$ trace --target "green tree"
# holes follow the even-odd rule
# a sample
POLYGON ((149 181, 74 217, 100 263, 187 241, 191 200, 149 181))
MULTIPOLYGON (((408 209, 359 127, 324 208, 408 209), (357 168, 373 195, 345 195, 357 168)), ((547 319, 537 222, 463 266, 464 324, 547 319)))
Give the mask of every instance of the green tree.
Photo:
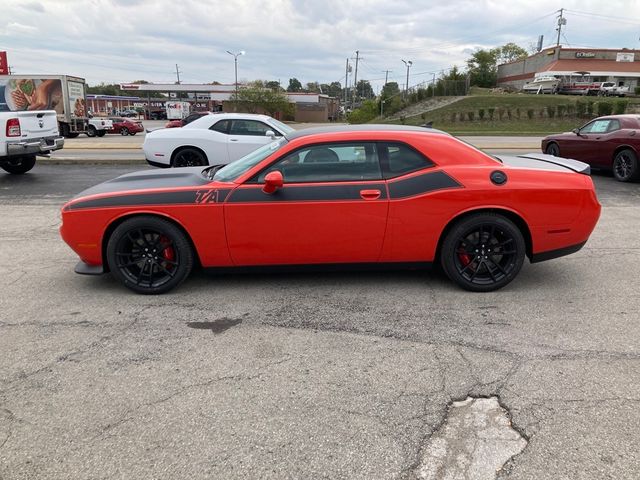
POLYGON ((265 88, 268 88, 274 91, 279 91, 281 92, 285 90, 283 89, 278 81, 265 81, 264 84, 265 88))
POLYGON ((306 85, 306 91, 312 93, 320 93, 320 86, 318 82, 308 82, 306 85))
POLYGON ((289 84, 287 88, 287 92, 299 92, 303 90, 301 82, 296 78, 292 78, 290 79, 289 80, 289 84))
POLYGON ((362 103, 361 107, 354 110, 347 115, 347 121, 352 124, 357 124, 364 123, 368 122, 372 120, 378 115, 378 111, 377 102, 371 100, 367 100, 362 103))
POLYGON ((232 100, 237 102, 241 109, 251 113, 258 113, 261 109, 273 117, 278 111, 289 115, 294 107, 283 92, 270 89, 265 87, 262 81, 256 81, 239 90, 236 99, 235 92, 232 96, 232 100))
POLYGON ((467 61, 468 72, 469 72, 471 79, 471 85, 482 87, 491 87, 495 86, 497 78, 497 68, 496 64, 499 53, 498 49, 493 49, 491 50, 479 50, 473 53, 471 57, 467 61))
POLYGON ((373 88, 368 80, 359 80, 356 87, 357 98, 372 98, 374 95, 373 88))
POLYGON ((399 86, 397 82, 388 82, 383 86, 380 97, 384 98, 388 98, 395 95, 399 94, 400 92, 399 86))
POLYGON ((342 93, 342 87, 340 82, 333 82, 330 84, 321 84, 320 86, 322 93, 330 96, 331 97, 341 97, 342 93))
POLYGON ((497 53, 496 57, 499 64, 511 62, 517 60, 524 58, 528 56, 528 52, 523 48, 511 42, 497 48, 497 53))

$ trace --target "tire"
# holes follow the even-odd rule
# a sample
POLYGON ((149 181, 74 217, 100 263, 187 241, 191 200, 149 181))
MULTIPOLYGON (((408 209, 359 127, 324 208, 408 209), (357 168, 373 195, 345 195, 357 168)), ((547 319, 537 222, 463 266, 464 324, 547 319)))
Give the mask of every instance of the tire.
POLYGON ((135 136, 137 132, 130 132, 129 135, 134 136, 135 136))
POLYGON ((89 125, 88 130, 87 128, 86 135, 89 137, 95 137, 97 136, 97 132, 96 128, 92 125, 89 125))
POLYGON ((124 127, 123 127, 120 132, 121 135, 123 136, 127 136, 129 135, 129 131, 128 128, 124 127))
POLYGON ((616 180, 623 182, 637 181, 640 177, 640 170, 637 156, 631 149, 623 149, 616 154, 614 158, 612 168, 613 174, 616 180))
POLYGON ((502 215, 490 213, 478 213, 459 220, 450 230, 443 241, 440 253, 441 266, 449 278, 465 290, 477 292, 487 292, 497 290, 505 286, 515 278, 520 270, 524 261, 526 247, 523 235, 515 224, 502 215))
POLYGON ((194 262, 194 255, 190 242, 182 231, 170 221, 151 216, 138 216, 126 220, 114 230, 108 241, 106 250, 107 262, 112 275, 126 287, 139 294, 161 294, 169 291, 181 284, 191 272, 194 262))
POLYGON ((209 165, 206 157, 201 151, 194 148, 185 148, 178 151, 174 156, 172 162, 172 167, 179 167, 200 166, 209 165))
POLYGON ((77 132, 69 132, 66 136, 66 138, 77 138, 79 135, 79 133, 77 132))
POLYGON ((106 135, 107 131, 103 129, 104 130, 98 130, 97 132, 97 136, 100 137, 104 137, 106 135))
POLYGON ((30 156, 23 156, 12 158, 0 164, 0 167, 9 173, 14 174, 23 174, 31 170, 34 166, 36 162, 36 155, 30 156))
POLYGON ((549 155, 556 156, 556 157, 560 156, 560 152, 559 147, 557 143, 549 143, 546 148, 545 153, 549 155))

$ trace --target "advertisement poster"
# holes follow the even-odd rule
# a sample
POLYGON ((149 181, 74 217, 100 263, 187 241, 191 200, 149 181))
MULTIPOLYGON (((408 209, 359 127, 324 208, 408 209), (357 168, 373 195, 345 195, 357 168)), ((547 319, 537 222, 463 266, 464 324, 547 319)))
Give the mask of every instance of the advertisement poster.
POLYGON ((64 106, 61 80, 57 79, 35 79, 26 77, 22 78, 18 77, 4 78, 0 77, 0 111, 44 110, 54 110, 59 114, 64 114, 64 106))
POLYGON ((7 52, 5 51, 0 51, 0 75, 8 75, 9 73, 8 63, 7 58, 7 52))
POLYGON ((71 115, 77 117, 86 117, 86 110, 84 90, 84 84, 79 82, 67 81, 68 89, 69 103, 71 110, 71 115))

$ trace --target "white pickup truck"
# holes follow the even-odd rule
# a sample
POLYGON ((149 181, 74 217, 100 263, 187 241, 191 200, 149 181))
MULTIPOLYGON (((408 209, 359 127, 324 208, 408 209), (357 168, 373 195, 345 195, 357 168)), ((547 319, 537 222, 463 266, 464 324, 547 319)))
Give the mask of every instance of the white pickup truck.
POLYGON ((616 96, 623 97, 628 94, 629 94, 630 90, 630 86, 619 86, 614 82, 602 82, 598 94, 604 96, 616 96))
POLYGON ((56 112, 52 110, 40 111, 0 111, 0 167, 11 174, 22 174, 32 169, 36 161, 36 155, 47 155, 52 151, 63 148, 64 138, 59 134, 57 116, 56 112))
POLYGON ((113 124, 112 120, 106 118, 98 117, 94 117, 89 119, 86 133, 88 137, 101 137, 105 135, 107 131, 113 129, 113 124))

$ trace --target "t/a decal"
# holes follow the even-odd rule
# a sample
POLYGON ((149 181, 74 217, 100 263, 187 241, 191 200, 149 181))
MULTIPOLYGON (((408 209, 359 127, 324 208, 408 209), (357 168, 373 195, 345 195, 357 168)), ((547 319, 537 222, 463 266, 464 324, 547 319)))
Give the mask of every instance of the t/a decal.
POLYGON ((196 191, 195 203, 199 204, 218 203, 219 199, 219 191, 216 189, 211 189, 209 190, 200 190, 196 191))

